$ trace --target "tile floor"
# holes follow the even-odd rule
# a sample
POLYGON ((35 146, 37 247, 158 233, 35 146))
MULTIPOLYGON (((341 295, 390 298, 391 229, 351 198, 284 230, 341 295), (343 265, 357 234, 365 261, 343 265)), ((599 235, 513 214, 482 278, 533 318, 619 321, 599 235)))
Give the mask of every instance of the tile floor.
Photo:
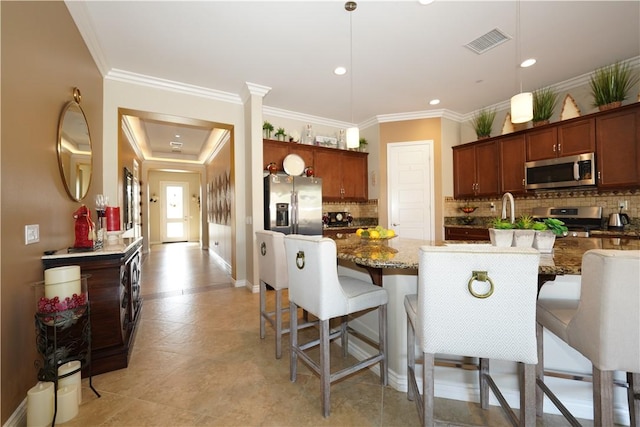
MULTIPOLYGON (((413 426, 420 424, 414 403, 407 400, 406 394, 380 385, 378 377, 371 373, 358 374, 331 386, 331 417, 324 419, 321 414, 319 379, 300 362, 297 383, 290 383, 288 356, 276 361, 273 329, 268 327, 265 340, 259 338, 258 294, 253 294, 242 288, 233 288, 227 275, 206 253, 193 244, 154 245, 142 265, 142 289, 144 300, 141 320, 128 368, 92 377, 93 384, 103 397, 97 398, 88 387, 88 379, 83 379, 83 399, 78 416, 63 425, 68 426, 413 426)), ((440 426, 508 426, 508 421, 497 406, 483 412, 476 403, 436 399, 436 416, 440 426)), ((568 426, 562 417, 546 415, 537 421, 539 426, 568 426)), ((343 360, 336 351, 335 362, 343 360)), ((285 338, 283 348, 289 343, 285 338)))

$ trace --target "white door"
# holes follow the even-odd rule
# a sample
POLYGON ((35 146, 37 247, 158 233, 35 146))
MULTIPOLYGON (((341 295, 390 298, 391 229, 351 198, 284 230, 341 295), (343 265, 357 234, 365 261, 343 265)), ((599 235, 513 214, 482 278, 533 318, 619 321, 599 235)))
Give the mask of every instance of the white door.
POLYGON ((424 240, 433 240, 435 224, 434 218, 433 159, 433 140, 424 141, 393 143, 387 144, 387 187, 388 191, 389 227, 393 228, 399 236, 424 240))
POLYGON ((189 187, 187 182, 170 182, 160 181, 161 189, 163 197, 161 197, 162 204, 161 209, 162 213, 161 224, 161 236, 162 242, 170 242, 187 241, 189 237, 188 235, 189 227, 189 205, 188 201, 189 187))

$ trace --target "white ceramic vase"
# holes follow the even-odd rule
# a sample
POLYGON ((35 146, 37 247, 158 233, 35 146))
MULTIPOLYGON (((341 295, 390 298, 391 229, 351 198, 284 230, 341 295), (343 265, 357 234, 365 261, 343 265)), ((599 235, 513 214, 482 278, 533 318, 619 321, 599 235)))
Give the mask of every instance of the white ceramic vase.
POLYGON ((514 237, 514 229, 501 229, 489 228, 489 234, 491 243, 493 246, 504 247, 511 247, 514 237))
POLYGON ((556 235, 552 231, 548 230, 542 231, 535 231, 535 235, 533 243, 533 247, 541 253, 552 253, 555 241, 556 235))
POLYGON ((532 247, 535 236, 535 230, 529 229, 515 229, 513 237, 513 246, 518 247, 532 247))

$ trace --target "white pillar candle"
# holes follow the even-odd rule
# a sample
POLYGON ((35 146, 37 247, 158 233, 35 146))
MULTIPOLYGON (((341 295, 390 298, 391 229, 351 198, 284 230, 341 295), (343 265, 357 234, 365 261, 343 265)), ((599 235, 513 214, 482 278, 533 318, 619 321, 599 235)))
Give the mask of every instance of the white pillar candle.
POLYGON ((64 387, 59 388, 57 392, 57 405, 56 424, 60 423, 61 424, 73 419, 78 413, 79 409, 77 398, 77 390, 75 385, 69 385, 64 387))
POLYGON ((54 409, 54 382, 40 382, 29 390, 28 389, 27 402, 27 427, 38 427, 51 425, 53 419, 54 409))
POLYGON ((81 277, 80 266, 72 265, 52 268, 44 270, 45 282, 45 298, 52 299, 57 295, 62 302, 67 297, 72 297, 74 293, 80 295, 81 291, 81 277))
POLYGON ((82 401, 81 373, 81 362, 76 360, 68 362, 62 365, 58 369, 58 376, 60 377, 67 374, 75 372, 69 376, 63 378, 59 378, 58 383, 58 389, 71 385, 76 385, 77 397, 78 406, 82 401))

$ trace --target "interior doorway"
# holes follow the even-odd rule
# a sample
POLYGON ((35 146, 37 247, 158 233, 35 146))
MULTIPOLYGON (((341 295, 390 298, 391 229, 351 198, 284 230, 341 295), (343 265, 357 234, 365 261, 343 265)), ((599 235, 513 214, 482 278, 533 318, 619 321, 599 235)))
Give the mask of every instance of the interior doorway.
POLYGON ((387 170, 388 210, 389 226, 395 230, 398 235, 423 240, 433 240, 435 227, 434 214, 434 187, 433 140, 393 143, 387 144, 387 170))

